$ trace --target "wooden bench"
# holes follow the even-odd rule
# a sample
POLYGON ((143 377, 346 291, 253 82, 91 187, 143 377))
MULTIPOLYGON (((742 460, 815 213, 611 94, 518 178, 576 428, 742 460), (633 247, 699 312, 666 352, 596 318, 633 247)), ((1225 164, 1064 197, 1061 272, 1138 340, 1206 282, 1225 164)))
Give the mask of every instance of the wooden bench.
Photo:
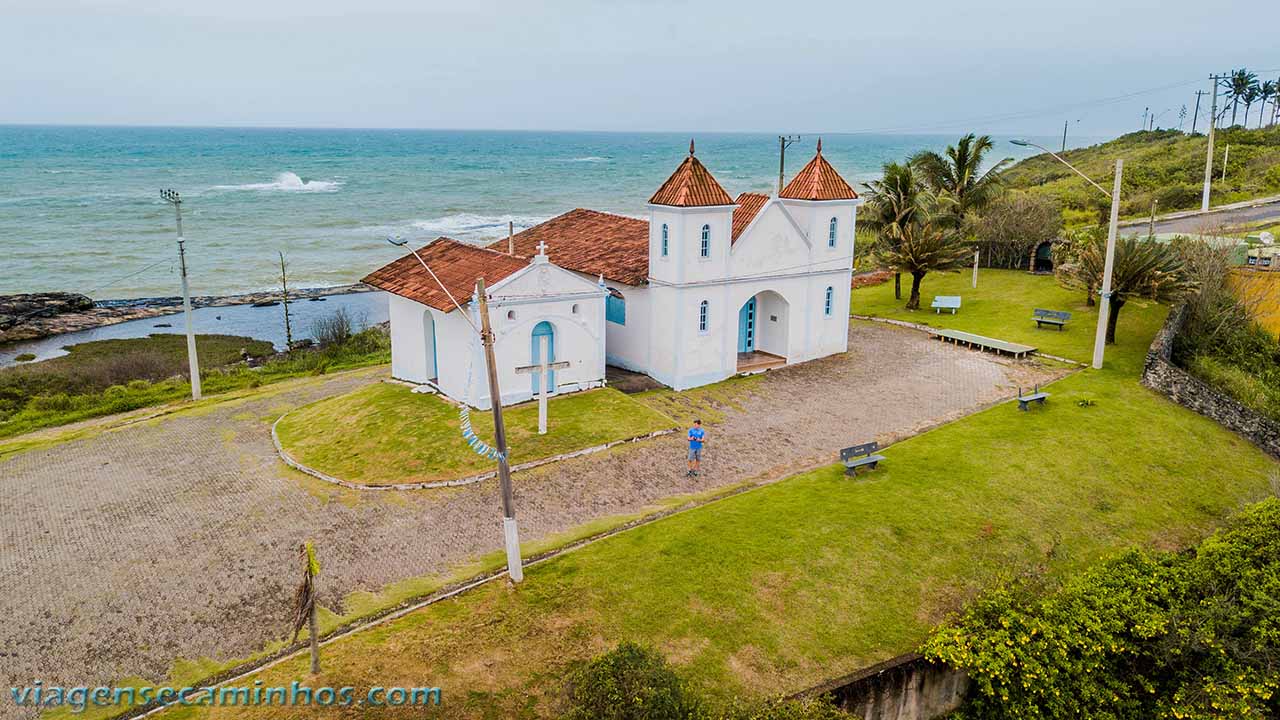
POLYGON ((938 315, 942 309, 948 309, 954 316, 961 305, 961 296, 935 296, 931 306, 938 315))
POLYGON ((1046 324, 1056 326, 1060 332, 1071 317, 1071 313, 1064 311, 1059 311, 1037 308, 1033 310, 1033 319, 1037 325, 1037 330, 1046 324))
POLYGON ((1020 411, 1028 411, 1030 403, 1037 402, 1043 405, 1050 394, 1039 390, 1038 385, 1036 385, 1032 392, 1024 395, 1021 388, 1019 386, 1017 399, 1020 411))
POLYGON ((998 353, 1008 353, 1016 358, 1020 359, 1037 350, 1032 346, 1027 346, 969 333, 962 331, 938 328, 929 330, 930 335, 943 341, 987 351, 988 350, 998 353))
POLYGON ((879 447, 875 441, 868 443, 845 448, 840 451, 840 458, 846 469, 845 474, 856 476, 858 467, 867 466, 874 471, 880 461, 885 460, 884 456, 877 454, 879 447))

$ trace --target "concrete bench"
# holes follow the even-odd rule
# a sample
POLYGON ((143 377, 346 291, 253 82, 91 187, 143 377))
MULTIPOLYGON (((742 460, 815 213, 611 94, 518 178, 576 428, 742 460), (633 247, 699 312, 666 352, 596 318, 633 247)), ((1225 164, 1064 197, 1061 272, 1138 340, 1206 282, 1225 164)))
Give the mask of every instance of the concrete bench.
POLYGON ((1020 411, 1027 411, 1031 403, 1038 402, 1043 406, 1050 394, 1039 389, 1037 384, 1032 391, 1024 395, 1021 388, 1019 386, 1017 399, 1020 411))
POLYGON ((1038 330, 1044 325, 1056 326, 1060 332, 1071 317, 1071 313, 1064 311, 1059 311, 1037 308, 1033 310, 1033 320, 1036 322, 1038 330))
POLYGON ((877 454, 879 444, 875 441, 868 443, 845 448, 840 451, 840 458, 846 469, 845 474, 856 476, 858 467, 868 466, 874 471, 880 461, 885 460, 884 456, 877 454))
POLYGON ((931 306, 938 315, 944 309, 948 309, 954 316, 961 305, 961 296, 935 296, 931 306))

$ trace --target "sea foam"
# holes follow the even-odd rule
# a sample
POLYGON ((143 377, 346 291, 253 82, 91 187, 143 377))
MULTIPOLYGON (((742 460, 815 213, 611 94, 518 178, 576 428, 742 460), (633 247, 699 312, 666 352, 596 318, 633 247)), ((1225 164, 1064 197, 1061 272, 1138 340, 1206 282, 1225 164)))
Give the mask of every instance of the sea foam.
POLYGON ((342 184, 337 181, 311 180, 305 181, 294 172, 287 171, 278 174, 272 182, 266 183, 252 183, 237 185, 217 185, 214 189, 225 190, 245 190, 268 191, 301 192, 336 192, 342 184))
POLYGON ((413 221, 409 224, 413 230, 433 237, 443 235, 460 240, 475 241, 498 238, 505 235, 511 222, 517 232, 548 220, 549 216, 503 215, 491 216, 464 212, 451 214, 434 218, 413 221))

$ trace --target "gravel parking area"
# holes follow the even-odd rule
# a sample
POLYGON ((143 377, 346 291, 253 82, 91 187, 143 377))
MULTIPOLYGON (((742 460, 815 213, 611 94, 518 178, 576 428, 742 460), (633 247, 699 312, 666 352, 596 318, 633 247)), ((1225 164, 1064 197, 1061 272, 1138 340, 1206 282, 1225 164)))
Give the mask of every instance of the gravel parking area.
MULTIPOLYGON (((493 480, 459 489, 360 493, 325 484, 288 469, 275 457, 269 424, 285 410, 380 379, 368 372, 307 380, 264 395, 169 416, 0 461, 0 603, 6 618, 0 631, 0 685, 96 685, 132 675, 162 681, 175 658, 242 658, 285 633, 295 577, 295 547, 304 539, 315 539, 321 556, 323 601, 332 608, 351 590, 374 590, 396 580, 438 572, 501 546, 498 493, 493 480)), ((515 475, 516 499, 523 540, 545 537, 599 517, 640 511, 663 497, 781 475, 834 460, 839 447, 874 439, 889 442, 1010 396, 1014 385, 1046 381, 1065 372, 942 345, 913 330, 860 323, 851 326, 849 353, 770 373, 747 390, 712 428, 701 477, 685 478, 683 440, 676 435, 515 475)), ((19 716, 8 699, 0 705, 0 717, 19 716)))

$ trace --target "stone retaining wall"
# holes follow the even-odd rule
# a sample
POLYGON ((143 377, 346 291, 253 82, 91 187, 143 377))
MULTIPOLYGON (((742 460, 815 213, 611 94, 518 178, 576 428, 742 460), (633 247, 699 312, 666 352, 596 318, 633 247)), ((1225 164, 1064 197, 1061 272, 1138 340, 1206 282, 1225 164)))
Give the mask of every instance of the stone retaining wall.
POLYGON ((943 716, 959 708, 969 691, 969 679, 964 671, 933 663, 916 653, 908 653, 800 693, 797 697, 829 696, 838 707, 863 720, 929 720, 943 716))
POLYGON ((1174 340, 1182 328, 1187 310, 1183 304, 1171 311, 1164 325, 1156 336, 1147 354, 1141 381, 1143 385, 1243 436, 1272 456, 1280 459, 1280 425, 1247 407, 1173 364, 1171 358, 1174 340))

